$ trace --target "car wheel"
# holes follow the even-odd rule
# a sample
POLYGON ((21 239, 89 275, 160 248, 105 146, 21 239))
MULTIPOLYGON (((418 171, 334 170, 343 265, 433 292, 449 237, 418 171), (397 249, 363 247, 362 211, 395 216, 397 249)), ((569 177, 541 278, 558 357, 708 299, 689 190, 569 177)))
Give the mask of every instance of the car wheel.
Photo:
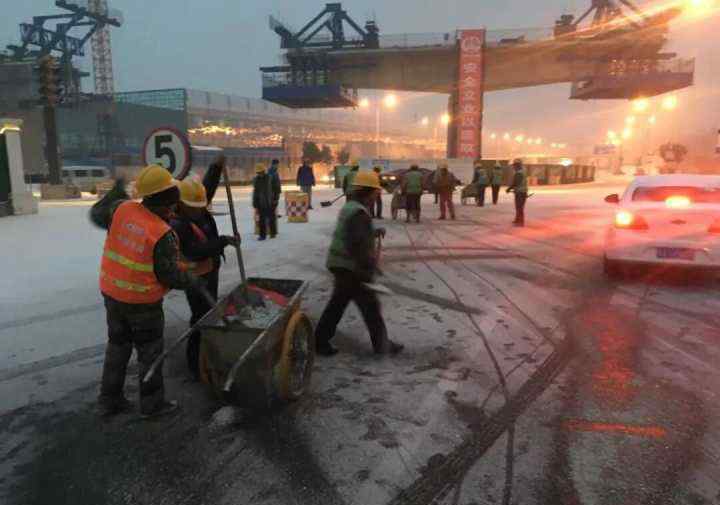
POLYGON ((621 279, 624 273, 621 262, 610 260, 605 256, 603 259, 603 269, 606 276, 611 279, 616 280, 621 279))

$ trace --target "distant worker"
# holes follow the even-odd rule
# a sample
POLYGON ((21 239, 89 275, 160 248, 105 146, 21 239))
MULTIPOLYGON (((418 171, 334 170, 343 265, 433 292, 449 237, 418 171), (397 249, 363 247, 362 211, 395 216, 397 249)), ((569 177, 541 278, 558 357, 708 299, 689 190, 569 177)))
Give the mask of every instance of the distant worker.
POLYGON ((137 353, 139 378, 140 413, 145 419, 174 412, 178 407, 177 402, 165 400, 162 366, 146 384, 142 380, 152 364, 163 352, 164 315, 162 306, 164 296, 172 289, 203 289, 203 281, 191 273, 183 271, 178 263, 178 241, 168 222, 180 198, 177 182, 166 169, 158 165, 151 165, 142 170, 136 180, 136 189, 143 202, 131 201, 124 188, 124 180, 119 179, 111 190, 91 208, 90 217, 94 224, 108 230, 100 270, 100 289, 103 296, 107 315, 108 335, 99 401, 102 416, 114 415, 130 409, 130 402, 124 397, 124 386, 127 366, 134 347, 137 353))
MULTIPOLYGON (((280 188, 279 193, 282 193, 282 186, 281 179, 279 173, 279 159, 273 159, 270 166, 268 170, 268 174, 272 179, 277 188, 280 188)), ((277 213, 277 209, 279 202, 279 195, 275 207, 274 212, 277 217, 281 217, 277 213)))
POLYGON ((252 204, 258 216, 259 240, 262 241, 266 240, 268 231, 271 239, 277 237, 277 216, 276 211, 279 201, 281 188, 277 180, 269 176, 266 172, 265 164, 257 164, 255 168, 256 175, 253 181, 253 185, 252 204))
POLYGON ((513 162, 514 175, 512 185, 506 189, 506 193, 514 192, 515 200, 516 216, 513 224, 520 227, 524 226, 525 220, 525 215, 524 211, 526 202, 528 197, 528 180, 521 160, 517 159, 513 162))
MULTIPOLYGON (((180 201, 176 214, 169 222, 179 239, 181 265, 188 271, 202 278, 207 289, 206 294, 210 294, 215 301, 218 297, 219 271, 224 248, 230 245, 240 244, 240 237, 220 236, 215 220, 206 207, 212 202, 207 195, 214 194, 219 183, 226 157, 220 156, 208 169, 201 183, 192 179, 186 179, 180 182, 180 201)), ((190 289, 185 292, 191 312, 190 326, 195 325, 213 306, 203 293, 190 289)), ((199 377, 200 332, 196 331, 187 339, 186 358, 189 371, 197 381, 199 377)))
POLYGON ((504 170, 498 161, 492 169, 491 180, 492 196, 493 206, 498 204, 500 190, 502 183, 504 170))
POLYGON ((312 204, 312 188, 316 185, 316 181, 312 165, 308 159, 304 157, 303 164, 298 168, 297 177, 297 185, 300 187, 301 191, 308 195, 309 209, 313 209, 312 204))
POLYGON ((343 192, 346 197, 346 201, 350 201, 350 195, 354 179, 357 174, 359 170, 359 164, 353 162, 350 170, 344 177, 342 186, 343 192))
POLYGON ((451 220, 456 220, 453 198, 453 194, 455 187, 455 176, 448 170, 448 166, 445 162, 439 165, 434 177, 434 186, 439 195, 440 209, 440 220, 445 220, 448 207, 451 220))
POLYGON ((386 230, 374 228, 370 213, 370 208, 376 200, 377 193, 381 188, 377 174, 371 171, 357 171, 350 192, 350 199, 340 211, 327 259, 327 267, 334 276, 334 288, 331 298, 318 323, 316 331, 316 348, 318 355, 331 356, 339 352, 331 343, 339 323, 348 305, 352 300, 358 307, 370 334, 373 348, 376 354, 399 353, 404 347, 393 342, 388 338, 386 326, 381 311, 380 303, 376 294, 367 284, 372 283, 378 270, 376 251, 376 241, 378 236, 384 236, 386 230))
MULTIPOLYGON (((374 204, 371 209, 372 211, 371 213, 373 218, 383 220, 382 213, 383 208, 382 193, 382 188, 377 193, 376 200, 374 204)), ((374 166, 373 170, 378 176, 380 181, 380 175, 382 171, 382 167, 378 166, 374 166)))
POLYGON ((420 223, 421 207, 421 199, 423 191, 423 175, 417 165, 412 165, 409 170, 405 173, 401 184, 402 192, 406 199, 406 222, 410 222, 411 216, 414 216, 416 223, 420 223))
POLYGON ((487 170, 482 166, 481 162, 476 162, 474 170, 473 179, 472 183, 475 185, 476 193, 476 205, 484 208, 486 191, 489 181, 487 170))

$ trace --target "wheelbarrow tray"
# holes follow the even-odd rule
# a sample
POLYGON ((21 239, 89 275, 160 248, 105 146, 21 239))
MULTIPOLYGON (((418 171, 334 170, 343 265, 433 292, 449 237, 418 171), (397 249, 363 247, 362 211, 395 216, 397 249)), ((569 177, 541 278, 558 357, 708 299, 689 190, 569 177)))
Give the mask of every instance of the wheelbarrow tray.
MULTIPOLYGON (((264 329, 249 328, 240 322, 225 325, 223 318, 230 304, 240 307, 244 306, 241 285, 221 299, 206 317, 196 325, 202 335, 201 350, 201 378, 212 386, 216 393, 226 402, 249 407, 267 407, 283 395, 278 380, 278 369, 282 364, 283 353, 286 345, 288 324, 296 314, 303 315, 299 312, 303 293, 307 288, 307 282, 299 280, 258 278, 248 278, 248 284, 281 295, 287 299, 287 303, 269 322, 264 329), (257 341, 256 345, 237 370, 229 390, 225 389, 226 380, 237 361, 257 341)), ((314 340, 306 344, 304 351, 308 353, 305 364, 311 368, 314 355, 314 340)), ((304 371, 309 379, 310 370, 304 371)))

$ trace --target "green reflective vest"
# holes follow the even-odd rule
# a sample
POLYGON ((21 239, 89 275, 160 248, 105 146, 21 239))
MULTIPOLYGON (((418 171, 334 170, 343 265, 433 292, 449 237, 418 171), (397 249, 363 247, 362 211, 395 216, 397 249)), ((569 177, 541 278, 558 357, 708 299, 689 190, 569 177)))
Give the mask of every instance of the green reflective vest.
POLYGON ((503 179, 504 170, 501 166, 497 167, 497 166, 493 168, 492 173, 492 185, 498 186, 502 185, 503 179))
POLYGON ((476 169, 475 167, 476 180, 476 184, 480 186, 487 186, 489 181, 488 178, 487 170, 483 168, 479 167, 477 167, 476 169))
MULTIPOLYGON (((346 203, 340 211, 337 224, 334 232, 329 251, 326 266, 328 269, 341 268, 358 273, 359 269, 357 264, 350 254, 346 247, 345 239, 349 221, 357 212, 364 212, 369 215, 368 210, 359 202, 352 200, 346 203)), ((374 237, 374 233, 371 229, 371 236, 374 237)))
POLYGON ((422 194, 423 190, 422 183, 423 174, 418 170, 410 170, 405 174, 406 188, 406 193, 415 195, 422 194))
POLYGON ((524 168, 515 174, 520 176, 520 183, 516 185, 515 190, 518 193, 523 193, 528 194, 528 179, 524 168))
POLYGON ((354 182, 356 176, 358 172, 357 170, 352 170, 346 174, 343 186, 345 194, 346 193, 350 193, 352 190, 352 186, 354 182))

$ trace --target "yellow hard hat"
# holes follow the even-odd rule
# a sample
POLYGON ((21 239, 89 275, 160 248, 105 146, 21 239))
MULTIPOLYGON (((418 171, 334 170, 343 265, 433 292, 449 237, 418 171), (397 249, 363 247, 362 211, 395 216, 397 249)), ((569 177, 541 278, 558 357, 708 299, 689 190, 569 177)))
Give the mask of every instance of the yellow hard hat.
POLYGON ((438 169, 448 169, 448 164, 443 162, 442 162, 438 164, 438 169))
POLYGON ((195 180, 189 179, 185 179, 179 183, 180 194, 180 198, 183 204, 190 207, 199 208, 203 208, 207 207, 207 197, 206 190, 203 184, 195 180))
POLYGON ((143 169, 137 177, 135 187, 138 197, 142 198, 159 193, 178 185, 178 181, 175 180, 167 169, 159 165, 149 165, 143 169))
POLYGON ((359 170, 353 181, 353 186, 358 187, 363 187, 377 189, 381 189, 380 180, 378 175, 376 172, 367 170, 359 170))
POLYGON ((255 165, 255 170, 256 174, 262 173, 266 171, 266 168, 264 164, 260 163, 259 163, 255 165))

